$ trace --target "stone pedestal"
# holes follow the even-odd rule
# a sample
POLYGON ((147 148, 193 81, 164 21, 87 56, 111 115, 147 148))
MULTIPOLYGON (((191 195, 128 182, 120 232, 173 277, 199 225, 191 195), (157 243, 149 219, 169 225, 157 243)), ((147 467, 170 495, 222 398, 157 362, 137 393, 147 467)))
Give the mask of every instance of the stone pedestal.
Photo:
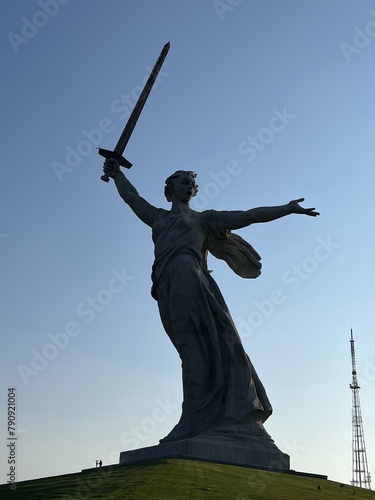
POLYGON ((153 460, 172 458, 178 458, 207 461, 272 470, 283 471, 291 470, 289 456, 279 450, 261 424, 260 424, 254 433, 254 425, 250 434, 247 426, 240 427, 236 426, 235 433, 232 428, 226 428, 217 429, 213 432, 178 441, 164 442, 158 445, 129 451, 125 451, 120 454, 119 464, 121 465, 153 460))

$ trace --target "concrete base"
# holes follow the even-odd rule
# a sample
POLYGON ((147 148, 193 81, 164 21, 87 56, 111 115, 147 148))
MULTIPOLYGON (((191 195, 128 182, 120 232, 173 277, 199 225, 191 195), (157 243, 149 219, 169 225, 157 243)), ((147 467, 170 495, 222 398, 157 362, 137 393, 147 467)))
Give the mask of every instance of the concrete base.
POLYGON ((268 434, 268 438, 264 436, 253 436, 243 440, 233 439, 224 436, 206 435, 202 435, 183 440, 170 442, 165 442, 158 445, 145 448, 122 452, 120 455, 119 464, 121 465, 153 460, 172 458, 177 458, 207 461, 265 469, 269 470, 286 471, 290 471, 290 460, 288 455, 281 452, 276 446, 268 434))

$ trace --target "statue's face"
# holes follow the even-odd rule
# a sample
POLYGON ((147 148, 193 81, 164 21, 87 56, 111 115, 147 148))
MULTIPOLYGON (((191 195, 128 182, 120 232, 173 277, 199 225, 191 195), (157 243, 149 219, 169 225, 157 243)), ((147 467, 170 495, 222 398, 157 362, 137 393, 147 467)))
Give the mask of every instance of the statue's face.
POLYGON ((194 195, 195 191, 194 186, 195 182, 189 174, 180 174, 175 180, 173 186, 173 193, 174 197, 184 203, 188 203, 194 195))

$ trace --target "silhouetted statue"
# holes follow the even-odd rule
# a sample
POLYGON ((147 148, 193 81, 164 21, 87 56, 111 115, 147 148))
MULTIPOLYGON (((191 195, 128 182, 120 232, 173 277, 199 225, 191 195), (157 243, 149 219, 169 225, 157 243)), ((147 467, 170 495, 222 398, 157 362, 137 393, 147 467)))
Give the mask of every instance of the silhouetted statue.
POLYGON ((195 181, 196 173, 189 171, 177 171, 166 180, 165 196, 172 205, 170 211, 155 207, 141 197, 120 169, 116 160, 111 159, 104 162, 104 172, 114 179, 120 196, 143 222, 152 228, 152 237, 155 247, 155 259, 152 270, 152 296, 156 299, 164 329, 178 352, 182 362, 183 394, 182 414, 178 423, 161 442, 174 441, 199 436, 228 436, 242 439, 250 430, 254 434, 265 432, 262 424, 273 411, 262 384, 249 358, 245 352, 235 326, 222 295, 206 266, 207 251, 226 262, 239 276, 255 279, 261 273, 260 257, 250 244, 229 231, 249 226, 254 223, 269 222, 293 213, 314 216, 319 215, 314 208, 305 209, 298 204, 304 199, 294 200, 283 206, 257 208, 244 211, 223 211, 207 210, 199 213, 190 208, 189 203, 198 190, 195 181))

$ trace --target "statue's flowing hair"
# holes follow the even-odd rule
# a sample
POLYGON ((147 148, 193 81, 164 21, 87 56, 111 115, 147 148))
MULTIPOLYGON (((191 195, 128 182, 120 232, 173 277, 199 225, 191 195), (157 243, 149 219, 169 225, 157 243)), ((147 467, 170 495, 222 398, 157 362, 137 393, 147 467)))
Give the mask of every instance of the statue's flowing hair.
POLYGON ((193 196, 197 196, 196 195, 198 191, 198 185, 196 184, 195 179, 197 175, 195 172, 191 171, 178 170, 168 177, 165 182, 164 192, 165 198, 166 196, 167 201, 171 202, 172 200, 173 189, 175 181, 179 176, 184 175, 185 175, 191 178, 193 182, 193 196))

